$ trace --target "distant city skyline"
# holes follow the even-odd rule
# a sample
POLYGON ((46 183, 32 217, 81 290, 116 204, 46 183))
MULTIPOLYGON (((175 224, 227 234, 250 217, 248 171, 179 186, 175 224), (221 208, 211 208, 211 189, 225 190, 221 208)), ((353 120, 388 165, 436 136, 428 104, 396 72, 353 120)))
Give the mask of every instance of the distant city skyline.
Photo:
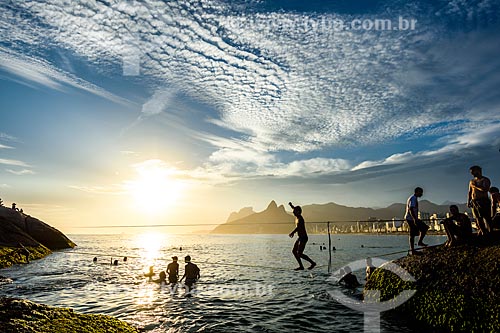
POLYGON ((383 207, 395 202, 404 203, 416 186, 424 187, 424 198, 436 203, 466 201, 470 166, 479 164, 495 186, 500 185, 500 44, 500 3, 493 1, 307 1, 155 1, 110 1, 17 0, 0 3, 0 197, 8 207, 14 201, 28 213, 42 218, 63 231, 78 232, 74 226, 218 223, 224 222, 229 213, 247 205, 262 211, 270 200, 303 204, 335 202, 346 206, 383 207))

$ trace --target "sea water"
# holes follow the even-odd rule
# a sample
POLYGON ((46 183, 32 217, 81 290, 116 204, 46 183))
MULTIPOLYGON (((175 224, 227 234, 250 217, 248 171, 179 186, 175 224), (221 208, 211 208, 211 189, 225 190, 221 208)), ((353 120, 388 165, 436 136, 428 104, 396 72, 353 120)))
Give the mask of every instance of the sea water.
MULTIPOLYGON (((2 270, 0 274, 12 282, 0 284, 0 294, 4 296, 25 298, 39 303, 72 308, 81 313, 107 314, 126 321, 149 332, 363 332, 363 314, 345 307, 330 296, 330 291, 339 289, 349 297, 355 297, 363 290, 352 291, 338 285, 328 271, 329 252, 319 247, 328 246, 328 236, 311 234, 305 252, 319 264, 314 270, 293 271, 297 265, 291 252, 294 240, 284 235, 179 235, 157 232, 140 232, 136 234, 102 235, 69 235, 78 245, 75 249, 59 251, 41 260, 33 261, 28 265, 19 265, 2 270), (192 296, 187 298, 183 287, 174 288, 149 281, 144 275, 152 265, 158 279, 158 272, 164 270, 174 255, 179 257, 180 274, 183 275, 183 257, 189 254, 201 270, 201 278, 192 296), (118 260, 118 266, 110 265, 111 260, 118 260)), ((344 235, 332 234, 332 245, 337 249, 332 252, 332 272, 351 262, 369 257, 393 259, 407 254, 403 253, 386 256, 385 254, 408 249, 408 237, 401 235, 344 235)), ((417 332, 403 318, 382 316, 381 332, 417 332)), ((432 245, 444 242, 443 236, 427 236, 426 241, 432 245)), ((364 270, 354 272, 360 282, 364 283, 364 270)))

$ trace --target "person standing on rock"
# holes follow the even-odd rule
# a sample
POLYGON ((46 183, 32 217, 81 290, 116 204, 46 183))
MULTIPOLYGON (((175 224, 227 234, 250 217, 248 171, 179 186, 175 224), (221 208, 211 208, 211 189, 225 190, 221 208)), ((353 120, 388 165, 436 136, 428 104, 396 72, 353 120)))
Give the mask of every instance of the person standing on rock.
POLYGON ((423 243, 423 240, 429 227, 422 221, 418 217, 418 198, 423 197, 423 189, 420 187, 416 187, 414 190, 414 194, 408 198, 407 202, 406 209, 405 219, 409 227, 409 237, 410 253, 413 255, 419 254, 421 253, 415 250, 414 245, 415 237, 419 235, 418 244, 420 246, 427 246, 427 244, 423 243))
POLYGON ((304 259, 310 263, 308 269, 312 269, 317 265, 313 260, 303 253, 308 240, 308 236, 306 231, 304 218, 302 216, 302 210, 300 206, 294 206, 290 201, 289 203, 290 207, 293 209, 293 213, 296 218, 295 221, 296 227, 289 235, 290 238, 293 238, 295 233, 298 233, 298 238, 295 243, 292 252, 297 261, 299 265, 295 270, 304 270, 301 258, 304 259))
POLYGON ((491 220, 491 203, 488 195, 491 184, 490 180, 482 174, 482 170, 480 166, 475 165, 470 168, 470 174, 474 177, 469 183, 468 199, 467 202, 469 208, 472 208, 473 215, 475 218, 478 231, 478 235, 485 235, 489 233, 491 220))

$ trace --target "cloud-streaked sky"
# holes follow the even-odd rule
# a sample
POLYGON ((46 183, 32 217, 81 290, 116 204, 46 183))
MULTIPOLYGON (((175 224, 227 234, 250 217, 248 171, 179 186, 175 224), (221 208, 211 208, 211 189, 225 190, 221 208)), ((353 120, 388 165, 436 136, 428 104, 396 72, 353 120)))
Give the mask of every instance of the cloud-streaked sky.
POLYGON ((60 226, 137 223, 141 211, 130 215, 128 202, 147 204, 132 194, 129 186, 148 173, 173 180, 157 184, 171 188, 157 194, 167 202, 168 213, 160 218, 187 221, 223 222, 229 212, 250 205, 262 210, 272 198, 280 202, 314 203, 334 202, 357 206, 382 206, 395 202, 403 202, 415 186, 424 186, 426 198, 439 203, 447 200, 465 202, 469 167, 478 163, 497 186, 500 182, 499 158, 500 154, 500 4, 496 1, 264 1, 120 1, 14 0, 0 3, 0 172, 1 196, 5 202, 16 201, 60 226), (390 20, 394 29, 340 29, 335 22, 390 20), (415 20, 414 29, 397 29, 400 20, 415 20))

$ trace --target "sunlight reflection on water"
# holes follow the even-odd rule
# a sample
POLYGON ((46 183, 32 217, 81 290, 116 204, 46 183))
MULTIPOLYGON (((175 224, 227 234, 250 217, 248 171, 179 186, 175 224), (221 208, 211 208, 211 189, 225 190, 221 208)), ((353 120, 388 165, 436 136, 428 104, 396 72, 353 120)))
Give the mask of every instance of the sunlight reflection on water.
MULTIPOLYGON (((329 288, 341 288, 326 282, 329 275, 325 266, 328 261, 328 251, 319 251, 319 244, 328 241, 324 235, 311 235, 306 250, 321 266, 313 271, 294 272, 295 263, 290 251, 293 241, 285 235, 174 235, 147 232, 135 235, 72 235, 71 237, 79 246, 74 250, 61 251, 25 266, 17 266, 2 270, 2 276, 13 279, 12 283, 0 285, 0 294, 25 298, 50 305, 69 307, 81 312, 109 314, 129 322, 149 332, 276 332, 300 330, 304 332, 333 331, 361 331, 363 326, 363 318, 361 314, 344 307, 327 297, 329 288), (168 287, 149 282, 144 276, 149 266, 154 266, 156 274, 165 269, 173 255, 179 256, 181 276, 183 272, 183 259, 189 253, 201 269, 201 277, 194 297, 185 299, 183 287, 172 293, 168 287), (111 257, 120 259, 118 266, 110 265, 111 257), (96 265, 92 261, 93 256, 99 257, 96 265), (231 266, 235 264, 261 267, 231 266), (76 255, 84 251, 87 255, 76 255), (129 256, 125 263, 123 256, 129 256)), ((333 244, 338 250, 332 253, 334 270, 351 261, 407 248, 407 236, 379 236, 333 235, 333 244)), ((412 332, 403 321, 386 320, 382 319, 382 331, 412 332)), ((441 243, 443 238, 428 236, 429 244, 441 243)), ((356 272, 359 280, 363 281, 363 272, 356 272)))

